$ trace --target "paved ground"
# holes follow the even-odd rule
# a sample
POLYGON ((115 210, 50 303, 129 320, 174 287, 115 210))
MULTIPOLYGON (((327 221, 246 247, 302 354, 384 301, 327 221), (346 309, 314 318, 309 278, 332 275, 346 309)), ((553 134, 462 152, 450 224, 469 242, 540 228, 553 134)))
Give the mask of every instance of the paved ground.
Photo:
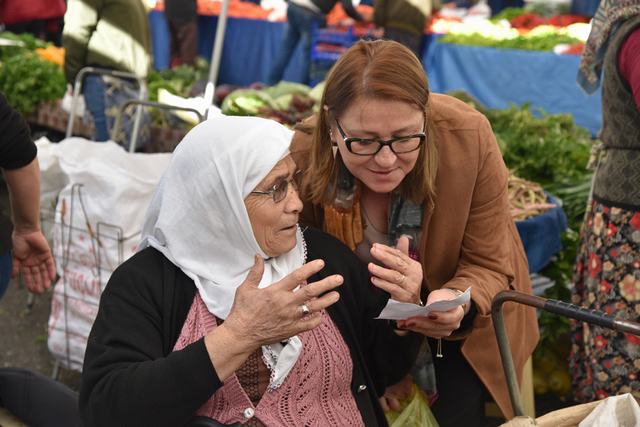
MULTIPOLYGON (((0 302, 0 366, 7 367, 19 367, 28 368, 50 376, 53 372, 54 360, 47 348, 47 324, 50 311, 51 293, 36 297, 30 310, 27 306, 29 299, 27 290, 14 279, 0 302)), ((59 380, 75 390, 79 390, 80 380, 80 374, 76 372, 60 369, 59 380)))
MULTIPOLYGON (((26 308, 29 301, 29 292, 16 280, 12 280, 4 296, 0 301, 0 367, 24 367, 50 376, 53 371, 54 361, 47 348, 47 325, 50 311, 51 299, 51 293, 47 293, 33 299, 31 309, 26 308)), ((75 390, 79 390, 80 380, 79 373, 61 369, 59 376, 60 380, 75 390)), ((8 214, 8 197, 4 181, 0 179, 0 209, 4 214, 8 214)))

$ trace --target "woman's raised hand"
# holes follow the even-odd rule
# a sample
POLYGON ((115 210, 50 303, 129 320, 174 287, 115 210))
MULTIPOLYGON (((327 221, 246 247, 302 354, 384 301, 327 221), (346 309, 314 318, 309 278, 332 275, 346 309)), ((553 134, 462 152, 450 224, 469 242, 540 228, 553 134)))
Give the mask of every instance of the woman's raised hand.
POLYGON ((305 331, 312 329, 321 323, 320 311, 337 302, 339 298, 338 291, 332 291, 344 281, 341 275, 333 275, 318 281, 299 286, 305 281, 324 267, 323 260, 314 260, 304 265, 277 282, 265 288, 258 288, 264 269, 264 262, 261 257, 256 256, 254 265, 242 285, 237 289, 234 302, 229 315, 224 323, 225 327, 236 337, 255 349, 261 346, 284 340, 305 331))
POLYGON ((409 257, 408 253, 409 249, 409 238, 404 235, 399 238, 397 247, 393 248, 379 243, 374 243, 371 249, 371 255, 377 260, 384 264, 387 268, 371 263, 368 264, 369 271, 372 275, 372 283, 379 288, 384 290, 390 294, 392 299, 403 302, 414 303, 420 303, 420 291, 422 286, 423 276, 422 267, 419 262, 409 257))

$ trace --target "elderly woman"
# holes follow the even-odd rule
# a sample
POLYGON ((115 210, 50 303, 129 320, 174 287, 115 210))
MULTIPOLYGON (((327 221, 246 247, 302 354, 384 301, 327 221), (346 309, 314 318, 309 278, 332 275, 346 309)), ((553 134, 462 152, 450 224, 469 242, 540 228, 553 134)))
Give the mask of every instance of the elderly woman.
MULTIPOLYGON (((389 294, 371 285, 367 270, 348 249, 332 237, 312 229, 302 231, 296 226, 302 205, 295 188, 296 166, 287 151, 293 133, 275 122, 257 118, 225 117, 205 122, 192 130, 178 147, 152 201, 143 230, 141 250, 114 272, 103 294, 87 347, 79 405, 86 426, 180 426, 189 423, 197 414, 223 425, 242 423, 271 426, 316 425, 386 425, 377 396, 406 373, 416 355, 420 336, 392 329, 386 321, 374 320, 390 298, 411 303, 418 298, 419 287, 395 287, 389 294)), ((390 248, 380 248, 389 264, 396 256, 390 248)))

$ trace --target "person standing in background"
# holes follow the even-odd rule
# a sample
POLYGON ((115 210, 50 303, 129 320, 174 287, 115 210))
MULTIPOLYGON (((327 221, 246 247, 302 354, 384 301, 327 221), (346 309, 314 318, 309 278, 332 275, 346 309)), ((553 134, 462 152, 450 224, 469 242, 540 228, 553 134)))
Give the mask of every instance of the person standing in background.
POLYGON ((56 274, 54 259, 47 241, 40 228, 40 173, 37 158, 37 149, 30 137, 29 127, 24 119, 9 105, 4 96, 0 93, 0 169, 9 190, 10 211, 12 221, 7 220, 0 211, 0 298, 4 294, 10 279, 20 272, 29 291, 38 294, 47 290, 56 274))
MULTIPOLYGON (((622 319, 637 320, 640 310, 640 0, 602 0, 592 22, 592 28, 582 56, 577 82, 590 94, 600 86, 602 71, 602 128, 600 136, 602 144, 581 235, 572 291, 572 303, 591 309, 597 309, 622 319)), ((578 402, 587 402, 623 393, 630 393, 640 399, 640 341, 638 337, 589 324, 574 322, 572 326, 572 346, 570 358, 570 368, 575 398, 578 402)))
POLYGON ((194 65, 197 55, 198 33, 197 4, 195 0, 165 0, 165 13, 168 21, 170 36, 171 68, 183 64, 194 65))
POLYGON ((430 17, 432 9, 432 0, 375 0, 374 5, 374 15, 373 17, 375 25, 384 29, 384 38, 390 40, 396 41, 402 44, 411 50, 420 60, 422 53, 424 30, 428 17, 430 17))
MULTIPOLYGON (((91 66, 129 72, 143 78, 147 76, 151 62, 151 44, 147 12, 141 0, 69 0, 66 14, 63 35, 63 46, 65 50, 64 72, 68 83, 73 85, 77 74, 83 67, 91 66)), ((110 88, 107 97, 107 86, 102 76, 89 74, 83 81, 83 92, 87 108, 92 115, 96 131, 95 141, 105 141, 110 139, 109 130, 115 120, 114 106, 118 107, 116 98, 122 98, 114 92, 130 92, 134 89, 124 84, 118 84, 110 88)), ((132 94, 127 98, 135 98, 132 94)))
MULTIPOLYGON (((338 0, 289 0, 287 11, 287 22, 282 43, 267 80, 267 84, 273 85, 282 80, 285 71, 294 52, 300 41, 302 42, 304 54, 301 68, 305 80, 309 79, 312 30, 314 26, 323 26, 325 17, 338 2, 338 0)), ((356 10, 352 0, 340 0, 347 15, 357 21, 371 21, 373 16, 363 16, 356 10)))

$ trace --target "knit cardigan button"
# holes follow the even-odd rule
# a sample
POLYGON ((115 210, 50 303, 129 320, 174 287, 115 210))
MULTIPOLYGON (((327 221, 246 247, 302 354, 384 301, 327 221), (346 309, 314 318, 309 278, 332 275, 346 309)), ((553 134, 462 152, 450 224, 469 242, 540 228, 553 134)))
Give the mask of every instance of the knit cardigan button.
POLYGON ((247 419, 248 419, 252 418, 255 414, 255 413, 254 409, 249 407, 250 408, 246 408, 243 412, 243 416, 247 419))

